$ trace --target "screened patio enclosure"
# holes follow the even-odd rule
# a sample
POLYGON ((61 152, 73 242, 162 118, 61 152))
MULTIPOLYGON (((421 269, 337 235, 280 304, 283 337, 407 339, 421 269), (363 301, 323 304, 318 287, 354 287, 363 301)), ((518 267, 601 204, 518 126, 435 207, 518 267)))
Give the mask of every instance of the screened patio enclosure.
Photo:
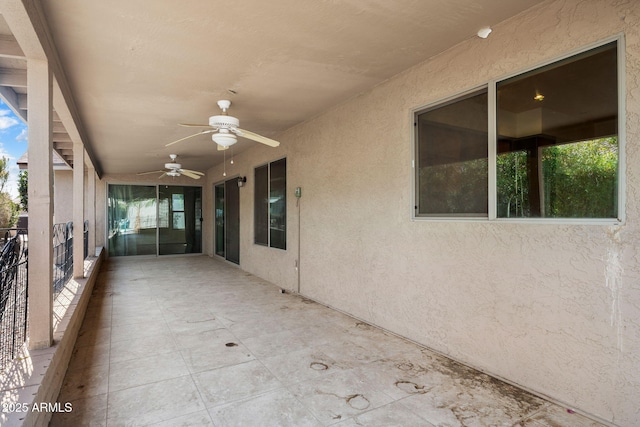
POLYGON ((155 255, 202 253, 202 187, 158 185, 116 185, 110 184, 108 190, 108 251, 110 256, 155 255))

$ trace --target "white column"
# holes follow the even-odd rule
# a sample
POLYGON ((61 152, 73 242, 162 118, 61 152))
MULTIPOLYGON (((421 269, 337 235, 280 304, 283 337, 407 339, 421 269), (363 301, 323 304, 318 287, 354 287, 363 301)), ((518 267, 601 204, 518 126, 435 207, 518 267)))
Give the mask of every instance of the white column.
POLYGON ((29 262, 28 274, 29 292, 29 349, 45 348, 51 346, 53 337, 53 211, 52 112, 52 72, 46 60, 31 60, 27 62, 28 70, 28 103, 29 107, 28 118, 29 135, 28 154, 28 182, 29 216, 28 226, 29 262))
POLYGON ((95 169, 89 165, 87 172, 87 218, 89 222, 88 243, 89 256, 95 255, 96 241, 96 210, 95 206, 96 202, 96 176, 95 169))
POLYGON ((84 278, 84 182, 84 147, 82 142, 74 142, 73 145, 73 274, 74 278, 84 278))

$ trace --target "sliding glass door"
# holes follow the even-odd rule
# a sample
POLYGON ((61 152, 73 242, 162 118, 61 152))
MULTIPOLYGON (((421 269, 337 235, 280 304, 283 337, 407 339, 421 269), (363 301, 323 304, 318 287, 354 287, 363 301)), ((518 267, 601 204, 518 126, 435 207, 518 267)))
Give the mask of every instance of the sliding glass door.
POLYGON ((201 253, 201 235, 202 223, 201 200, 201 188, 197 187, 171 186, 159 186, 158 206, 159 250, 159 255, 172 254, 201 253))
POLYGON ((215 222, 214 226, 215 230, 215 254, 224 257, 226 253, 225 244, 225 212, 224 183, 214 186, 215 212, 215 222))
POLYGON ((215 240, 215 251, 216 255, 223 256, 226 260, 240 265, 240 216, 238 179, 234 178, 223 183, 218 184, 214 186, 215 220, 214 226, 215 240))
POLYGON ((156 235, 157 221, 157 209, 156 186, 110 185, 108 193, 108 230, 109 256, 150 255, 155 255, 157 243, 156 235))
POLYGON ((202 253, 202 200, 200 187, 176 186, 109 185, 108 197, 109 249, 109 256, 151 255, 202 253))

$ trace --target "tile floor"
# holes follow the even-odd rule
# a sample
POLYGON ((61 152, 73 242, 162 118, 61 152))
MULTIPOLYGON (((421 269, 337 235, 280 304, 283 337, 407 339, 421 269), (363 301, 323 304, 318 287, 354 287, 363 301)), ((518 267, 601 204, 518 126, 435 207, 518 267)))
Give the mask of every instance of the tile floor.
POLYGON ((423 348, 299 296, 279 293, 279 288, 222 261, 203 256, 152 259, 112 259, 104 264, 95 288, 58 401, 72 404, 73 412, 55 414, 50 426, 318 426, 335 425, 340 427, 363 426, 596 426, 600 424, 435 354, 423 348))

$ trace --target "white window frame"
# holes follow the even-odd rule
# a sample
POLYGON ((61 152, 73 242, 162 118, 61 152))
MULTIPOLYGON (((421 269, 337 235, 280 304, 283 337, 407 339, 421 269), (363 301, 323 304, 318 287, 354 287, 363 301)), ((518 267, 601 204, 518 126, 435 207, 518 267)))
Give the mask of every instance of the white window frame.
POLYGON ((625 42, 623 34, 618 34, 545 61, 462 91, 442 99, 411 109, 410 114, 411 123, 416 123, 417 114, 463 97, 471 93, 487 88, 488 102, 488 215, 475 217, 453 216, 426 216, 418 215, 416 207, 418 202, 417 163, 416 155, 418 147, 417 130, 412 126, 411 192, 412 190, 411 221, 444 222, 492 222, 525 223, 566 224, 620 225, 626 222, 626 121, 625 42), (527 72, 532 71, 604 45, 616 41, 617 51, 618 98, 618 171, 617 218, 497 218, 497 83, 527 72))

